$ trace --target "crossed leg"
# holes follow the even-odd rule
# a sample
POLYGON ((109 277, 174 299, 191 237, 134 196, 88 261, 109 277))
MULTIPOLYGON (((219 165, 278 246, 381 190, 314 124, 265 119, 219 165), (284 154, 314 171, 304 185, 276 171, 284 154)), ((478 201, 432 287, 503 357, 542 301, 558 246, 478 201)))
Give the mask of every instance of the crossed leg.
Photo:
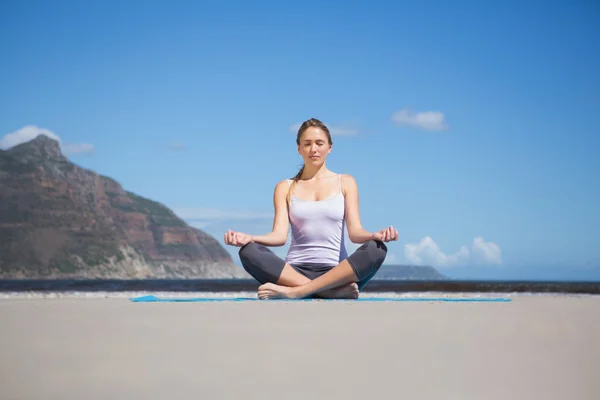
MULTIPOLYGON (((242 247, 239 252, 240 259, 245 270, 259 282, 262 284, 270 283, 282 287, 294 287, 303 286, 312 280, 296 270, 264 246, 250 243, 242 247)), ((312 293, 313 296, 319 298, 335 298, 354 299, 358 297, 359 292, 358 285, 354 283, 347 283, 349 284, 336 285, 329 288, 312 293)))
MULTIPOLYGON (((356 299, 359 295, 358 285, 355 283, 348 283, 346 284, 336 285, 326 289, 320 290, 310 294, 315 297, 320 298, 327 298, 331 299, 335 298, 346 299, 356 299)), ((298 272, 286 263, 283 269, 280 277, 276 283, 275 281, 275 286, 290 287, 296 287, 303 286, 311 282, 312 280, 298 272)), ((268 282, 265 284, 272 284, 268 282)), ((259 298, 260 296, 260 289, 259 291, 259 298)))
POLYGON ((245 269, 262 284, 258 290, 258 297, 262 299, 277 298, 302 298, 312 296, 317 296, 333 298, 351 293, 351 298, 356 298, 359 291, 376 273, 386 257, 387 249, 383 242, 372 240, 363 244, 352 254, 330 270, 312 280, 299 273, 265 247, 253 244, 249 251, 240 250, 240 257, 245 269), (264 253, 250 257, 255 251, 261 251, 264 253))
POLYGON ((337 287, 352 284, 356 285, 358 279, 347 260, 343 260, 342 262, 324 274, 302 285, 290 287, 271 283, 266 283, 260 286, 258 290, 258 296, 260 299, 283 298, 304 298, 319 292, 328 290, 337 287))

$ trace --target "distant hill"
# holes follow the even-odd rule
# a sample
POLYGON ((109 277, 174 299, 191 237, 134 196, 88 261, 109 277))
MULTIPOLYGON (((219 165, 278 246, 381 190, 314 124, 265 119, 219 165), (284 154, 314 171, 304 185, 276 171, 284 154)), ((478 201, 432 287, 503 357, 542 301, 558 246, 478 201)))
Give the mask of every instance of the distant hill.
POLYGON ((31 141, 0 152, 0 278, 249 278, 248 274, 240 267, 235 265, 230 255, 213 237, 198 229, 189 226, 164 205, 127 191, 116 181, 80 167, 67 160, 62 153, 58 142, 41 134, 31 141))
POLYGON ((378 280, 445 280, 449 279, 434 268, 430 266, 406 265, 382 265, 373 279, 378 280))

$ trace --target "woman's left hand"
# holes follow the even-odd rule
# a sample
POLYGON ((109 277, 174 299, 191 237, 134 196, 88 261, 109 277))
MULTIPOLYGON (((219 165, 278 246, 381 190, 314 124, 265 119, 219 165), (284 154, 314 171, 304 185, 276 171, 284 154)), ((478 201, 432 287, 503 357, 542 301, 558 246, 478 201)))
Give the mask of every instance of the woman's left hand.
POLYGON ((388 226, 390 227, 384 229, 377 232, 373 235, 373 239, 378 240, 383 242, 396 241, 398 240, 398 231, 391 226, 388 226))

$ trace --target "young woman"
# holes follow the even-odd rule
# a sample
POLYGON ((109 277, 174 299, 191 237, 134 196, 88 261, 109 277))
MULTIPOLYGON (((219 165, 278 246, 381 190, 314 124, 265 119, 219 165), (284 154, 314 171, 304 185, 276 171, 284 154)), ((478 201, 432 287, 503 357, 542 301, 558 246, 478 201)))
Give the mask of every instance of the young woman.
POLYGON ((360 290, 378 271, 387 254, 386 242, 398 239, 398 231, 391 226, 374 233, 367 231, 361 226, 357 184, 352 176, 336 174, 326 167, 326 159, 332 148, 332 140, 328 128, 318 119, 310 119, 303 123, 297 133, 298 152, 304 160, 304 165, 295 177, 277 183, 274 192, 274 202, 275 214, 272 232, 258 237, 230 230, 223 236, 226 244, 240 247, 239 256, 245 270, 262 284, 257 291, 259 299, 320 297, 325 298, 357 298, 360 290), (291 223, 292 240, 285 261, 280 258, 266 247, 271 246, 283 246, 286 242, 291 223), (344 229, 347 225, 349 239, 353 242, 362 244, 352 255, 347 255, 344 242, 344 229))

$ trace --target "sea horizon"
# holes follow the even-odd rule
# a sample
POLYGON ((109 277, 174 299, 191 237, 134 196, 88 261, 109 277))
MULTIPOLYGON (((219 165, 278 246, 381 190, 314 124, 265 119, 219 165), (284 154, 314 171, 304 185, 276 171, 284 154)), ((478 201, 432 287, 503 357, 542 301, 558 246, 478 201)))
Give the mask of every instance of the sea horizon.
MULTIPOLYGON (((30 279, 0 279, 0 293, 3 298, 37 294, 41 296, 56 294, 80 296, 102 296, 111 297, 119 293, 132 295, 153 294, 191 294, 208 296, 256 293, 259 283, 251 279, 169 279, 165 278, 131 279, 104 279, 100 278, 74 279, 28 278, 30 279)), ((432 293, 453 295, 498 293, 563 294, 600 294, 600 281, 532 280, 500 280, 450 279, 435 280, 417 279, 373 279, 363 289, 361 293, 372 296, 397 296, 409 294, 428 294, 432 293)))

